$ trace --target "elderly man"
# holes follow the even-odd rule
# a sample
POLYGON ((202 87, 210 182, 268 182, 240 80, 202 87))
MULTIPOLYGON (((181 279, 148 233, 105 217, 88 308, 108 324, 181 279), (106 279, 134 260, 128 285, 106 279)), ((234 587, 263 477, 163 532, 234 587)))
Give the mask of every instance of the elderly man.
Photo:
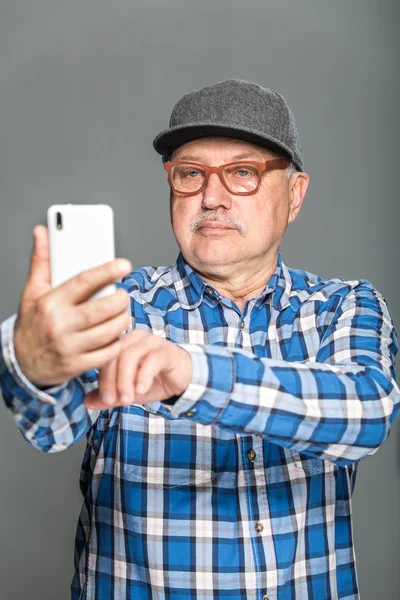
POLYGON ((171 222, 181 252, 173 267, 135 269, 121 259, 84 273, 52 290, 50 286, 46 228, 36 227, 30 272, 17 315, 2 323, 0 377, 3 396, 27 441, 46 452, 63 450, 87 434, 88 441, 80 483, 84 500, 77 533, 72 599, 201 600, 325 600, 358 598, 352 528, 351 501, 359 459, 375 452, 386 439, 399 405, 399 391, 394 378, 395 334, 388 308, 380 293, 367 281, 326 280, 302 270, 287 269, 278 250, 289 222, 296 218, 309 185, 294 119, 284 99, 276 92, 245 81, 230 80, 181 97, 173 111, 169 128, 154 139, 154 147, 163 157, 171 190, 171 222), (95 290, 119 278, 119 290, 111 297, 91 299, 95 290))

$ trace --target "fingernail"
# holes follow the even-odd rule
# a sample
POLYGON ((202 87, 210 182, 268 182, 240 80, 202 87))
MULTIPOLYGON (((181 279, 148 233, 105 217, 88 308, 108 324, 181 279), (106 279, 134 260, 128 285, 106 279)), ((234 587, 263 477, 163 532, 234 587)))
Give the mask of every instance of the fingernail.
POLYGON ((133 403, 132 397, 127 394, 123 394, 121 395, 120 396, 120 402, 125 405, 128 405, 133 403))
POLYGON ((104 404, 111 405, 113 402, 113 395, 109 392, 102 392, 100 398, 101 396, 101 400, 104 404))
POLYGON ((132 269, 132 265, 130 261, 126 259, 120 259, 119 261, 118 259, 118 264, 117 266, 118 270, 125 272, 127 271, 131 271, 132 269))

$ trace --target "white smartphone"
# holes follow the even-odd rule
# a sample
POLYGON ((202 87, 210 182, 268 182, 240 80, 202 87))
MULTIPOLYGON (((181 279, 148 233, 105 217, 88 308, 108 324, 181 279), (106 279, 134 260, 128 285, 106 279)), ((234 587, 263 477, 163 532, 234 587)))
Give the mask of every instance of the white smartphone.
MULTIPOLYGON (((114 223, 113 210, 109 205, 103 204, 92 205, 80 204, 51 205, 47 212, 47 220, 49 236, 51 279, 52 287, 56 287, 84 270, 90 269, 115 259, 114 223)), ((106 296, 116 292, 116 286, 111 283, 95 293, 92 298, 106 296)))

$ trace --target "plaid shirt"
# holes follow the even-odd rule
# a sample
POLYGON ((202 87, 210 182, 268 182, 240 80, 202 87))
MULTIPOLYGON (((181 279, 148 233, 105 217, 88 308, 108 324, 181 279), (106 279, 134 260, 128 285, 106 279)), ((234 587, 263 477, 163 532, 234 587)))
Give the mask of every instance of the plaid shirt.
POLYGON ((1 329, 0 380, 3 396, 27 441, 46 452, 63 450, 87 434, 88 440, 80 481, 84 500, 77 531, 72 599, 97 600, 212 600, 306 600, 359 599, 353 544, 351 501, 359 458, 374 453, 387 436, 399 407, 400 393, 394 379, 394 359, 397 349, 392 321, 384 299, 367 281, 326 280, 306 272, 285 268, 280 255, 277 266, 262 294, 245 302, 243 311, 201 279, 180 256, 173 267, 137 269, 119 283, 130 292, 132 325, 183 345, 191 354, 194 374, 185 394, 171 402, 87 412, 82 400, 84 393, 97 386, 97 371, 87 372, 61 386, 44 391, 37 390, 22 374, 15 359, 12 343, 14 316, 4 322, 1 329))

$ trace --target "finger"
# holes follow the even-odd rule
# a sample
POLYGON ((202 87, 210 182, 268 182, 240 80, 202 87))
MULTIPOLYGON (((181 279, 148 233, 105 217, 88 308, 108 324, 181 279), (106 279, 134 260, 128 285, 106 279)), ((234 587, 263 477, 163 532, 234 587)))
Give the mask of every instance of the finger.
MULTIPOLYGON (((135 383, 138 367, 150 350, 154 349, 160 344, 160 340, 155 336, 151 334, 143 336, 136 336, 136 343, 132 344, 122 353, 118 360, 116 382, 117 380, 117 391, 121 405, 128 405, 134 402, 135 394, 135 383)), ((131 340, 135 336, 130 336, 131 340)))
POLYGON ((153 334, 149 332, 141 330, 132 330, 125 335, 123 341, 124 349, 120 354, 117 366, 116 381, 116 392, 119 405, 126 406, 134 403, 135 399, 134 379, 137 366, 137 362, 146 350, 146 348, 151 347, 157 340, 153 334))
POLYGON ((135 392, 141 395, 147 393, 151 388, 156 377, 165 370, 167 370, 165 358, 165 349, 158 349, 149 351, 139 365, 136 376, 135 388, 135 392))
POLYGON ((69 323, 67 319, 66 326, 76 331, 83 330, 87 330, 92 327, 108 320, 116 316, 124 311, 128 311, 130 307, 130 297, 128 292, 124 289, 118 288, 115 293, 103 297, 92 299, 78 305, 74 309, 69 315, 69 323))
POLYGON ((77 367, 71 366, 70 370, 77 375, 71 375, 76 376, 88 370, 96 369, 100 369, 105 365, 117 357, 122 352, 122 339, 119 338, 110 344, 104 347, 88 353, 79 356, 77 360, 77 367))
POLYGON ((50 260, 49 255, 49 251, 48 232, 46 227, 42 225, 36 225, 33 230, 33 246, 31 256, 27 285, 29 288, 29 295, 31 298, 35 298, 51 290, 50 260))
POLYGON ((156 336, 150 332, 142 329, 135 328, 130 331, 124 336, 123 341, 123 346, 124 350, 131 346, 143 341, 144 339, 149 338, 155 338, 156 336))
POLYGON ((83 271, 74 277, 53 289, 54 298, 64 304, 78 304, 90 298, 93 294, 109 284, 113 283, 118 279, 127 275, 132 271, 132 263, 126 259, 117 259, 112 261, 91 269, 83 271))
POLYGON ((79 333, 86 334, 93 330, 98 326, 109 322, 113 319, 124 314, 129 316, 129 322, 127 326, 130 325, 130 315, 129 311, 130 298, 126 290, 118 289, 116 292, 108 296, 88 301, 77 306, 61 308, 57 307, 58 322, 57 329, 57 335, 63 335, 63 333, 79 333))
POLYGON ((102 367, 99 372, 98 383, 98 399, 108 407, 114 405, 118 400, 116 392, 116 381, 117 367, 119 359, 119 356, 102 367))
POLYGON ((110 407, 105 405, 99 401, 94 401, 86 400, 85 398, 84 403, 87 409, 94 410, 106 410, 110 408, 110 407))
POLYGON ((67 354, 81 354, 96 350, 107 345, 123 334, 130 324, 130 317, 128 313, 124 312, 114 318, 88 330, 79 332, 74 332, 68 335, 67 340, 68 347, 67 354))
POLYGON ((85 407, 89 410, 105 410, 110 409, 110 406, 106 404, 101 401, 98 394, 98 389, 92 391, 85 395, 84 400, 85 407))
MULTIPOLYGON (((101 400, 104 393, 104 398, 108 404, 121 404, 117 387, 117 369, 121 360, 125 359, 129 365, 130 359, 126 359, 127 354, 128 350, 131 346, 140 342, 147 337, 153 337, 153 335, 148 332, 141 330, 132 330, 123 336, 121 340, 121 350, 118 355, 118 359, 100 369, 98 381, 99 382, 98 389, 99 399, 101 400)), ((123 399, 126 405, 133 403, 134 398, 127 397, 123 399)), ((126 370, 130 367, 128 366, 123 369, 126 370)))

